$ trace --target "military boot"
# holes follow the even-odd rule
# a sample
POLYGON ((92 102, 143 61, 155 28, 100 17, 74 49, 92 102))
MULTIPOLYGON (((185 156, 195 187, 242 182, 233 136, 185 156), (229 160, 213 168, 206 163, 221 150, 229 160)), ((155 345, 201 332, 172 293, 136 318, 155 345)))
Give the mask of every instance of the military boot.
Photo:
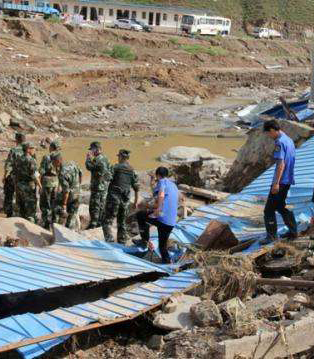
POLYGON ((114 239, 111 226, 109 225, 104 224, 102 227, 104 236, 104 240, 107 242, 114 242, 114 239))

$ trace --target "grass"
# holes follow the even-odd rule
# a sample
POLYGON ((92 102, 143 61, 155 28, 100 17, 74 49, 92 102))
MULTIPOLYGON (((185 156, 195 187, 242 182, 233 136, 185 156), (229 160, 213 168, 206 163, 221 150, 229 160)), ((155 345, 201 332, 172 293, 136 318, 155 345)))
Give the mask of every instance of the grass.
POLYGON ((176 37, 171 37, 169 40, 169 42, 173 44, 174 45, 178 45, 179 41, 180 40, 176 37))
POLYGON ((219 46, 214 46, 206 47, 198 44, 194 44, 192 45, 182 45, 181 48, 185 51, 189 53, 194 55, 199 54, 201 53, 210 55, 211 56, 226 56, 228 53, 228 51, 219 46))
POLYGON ((62 22, 61 18, 57 16, 48 16, 50 17, 46 18, 46 21, 53 24, 60 23, 62 22))
POLYGON ((132 61, 136 60, 137 56, 136 54, 131 47, 124 45, 114 45, 112 49, 110 50, 106 50, 103 52, 107 55, 108 55, 113 58, 125 61, 132 61))

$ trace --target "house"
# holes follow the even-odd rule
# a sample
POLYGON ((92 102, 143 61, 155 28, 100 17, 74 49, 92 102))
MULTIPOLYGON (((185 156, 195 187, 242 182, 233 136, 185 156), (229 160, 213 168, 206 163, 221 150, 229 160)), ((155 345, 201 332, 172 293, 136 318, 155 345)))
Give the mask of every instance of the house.
POLYGON ((113 24, 114 20, 121 18, 136 19, 157 28, 162 28, 162 30, 173 30, 180 29, 182 15, 189 14, 205 15, 209 13, 205 9, 201 10, 191 9, 182 7, 155 5, 131 4, 119 3, 119 2, 103 0, 50 0, 50 4, 55 8, 64 13, 70 16, 77 15, 81 15, 85 21, 92 21, 103 22, 104 24, 109 26, 113 24))

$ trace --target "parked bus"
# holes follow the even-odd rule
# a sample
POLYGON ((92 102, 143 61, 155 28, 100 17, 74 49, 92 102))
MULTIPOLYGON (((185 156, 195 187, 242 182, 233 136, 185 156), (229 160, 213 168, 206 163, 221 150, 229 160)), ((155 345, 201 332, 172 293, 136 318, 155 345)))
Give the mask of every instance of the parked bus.
POLYGON ((181 30, 186 33, 190 34, 211 35, 229 35, 231 31, 231 20, 227 18, 220 17, 214 16, 188 15, 183 15, 181 23, 181 30))

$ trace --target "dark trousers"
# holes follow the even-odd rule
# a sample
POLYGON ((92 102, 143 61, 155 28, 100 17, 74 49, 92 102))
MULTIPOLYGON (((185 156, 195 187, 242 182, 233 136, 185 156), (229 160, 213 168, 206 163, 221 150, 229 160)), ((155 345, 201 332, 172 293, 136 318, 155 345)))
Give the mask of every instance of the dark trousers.
POLYGON ((165 225, 167 224, 162 223, 155 218, 148 217, 152 212, 144 211, 138 211, 137 214, 137 219, 139 227, 141 238, 144 242, 148 242, 150 237, 149 230, 150 224, 156 226, 158 231, 159 250, 162 258, 162 263, 167 264, 165 263, 170 263, 170 259, 167 247, 169 237, 174 226, 165 225))
POLYGON ((286 208, 286 200, 290 185, 280 184, 279 192, 276 194, 272 194, 270 190, 270 192, 265 206, 264 213, 264 217, 266 230, 269 237, 276 238, 277 236, 277 229, 276 212, 278 212, 282 217, 285 224, 288 228, 291 234, 297 234, 297 224, 293 212, 286 208))

